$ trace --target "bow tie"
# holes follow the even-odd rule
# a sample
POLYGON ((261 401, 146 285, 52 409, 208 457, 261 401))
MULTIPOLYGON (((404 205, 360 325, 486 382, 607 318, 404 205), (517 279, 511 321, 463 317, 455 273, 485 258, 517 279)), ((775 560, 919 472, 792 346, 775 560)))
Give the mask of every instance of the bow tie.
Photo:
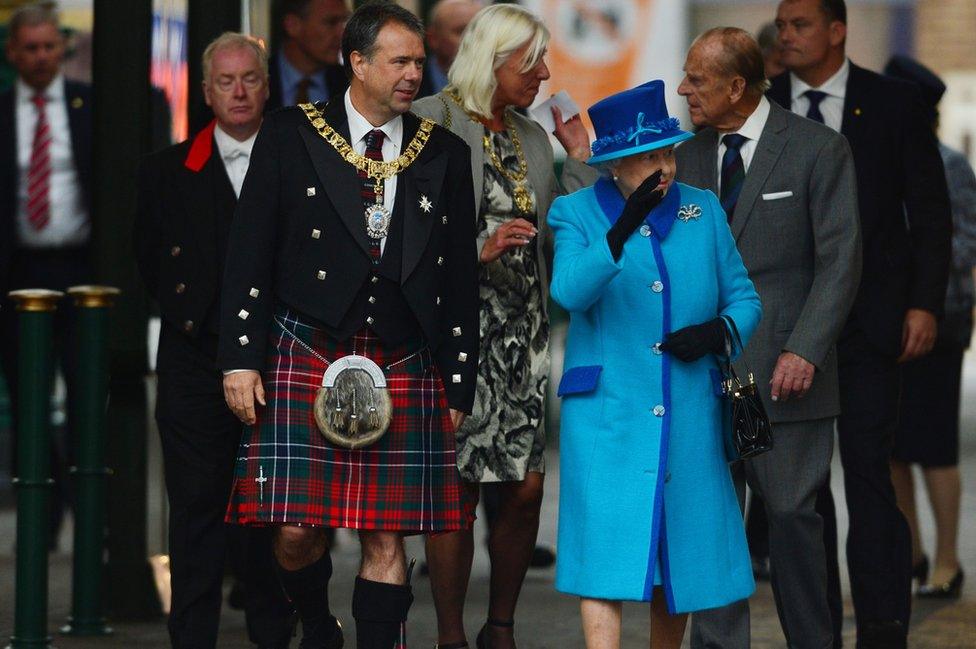
POLYGON ((238 146, 234 146, 229 150, 224 153, 222 157, 228 161, 232 161, 240 157, 249 158, 249 152, 242 147, 238 146))

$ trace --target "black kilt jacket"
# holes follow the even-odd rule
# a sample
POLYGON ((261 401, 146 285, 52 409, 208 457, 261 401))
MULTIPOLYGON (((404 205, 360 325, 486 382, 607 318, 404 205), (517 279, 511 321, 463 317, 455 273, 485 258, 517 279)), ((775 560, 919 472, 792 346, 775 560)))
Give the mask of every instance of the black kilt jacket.
MULTIPOLYGON (((354 168, 313 128, 301 108, 288 107, 267 115, 256 140, 229 237, 222 296, 218 368, 264 370, 274 309, 283 304, 330 331, 345 331, 351 313, 364 307, 370 284, 379 280, 369 254, 360 181, 354 168)), ((469 148, 461 139, 437 125, 420 155, 398 178, 393 219, 402 219, 395 243, 389 238, 383 257, 400 256, 397 303, 405 306, 375 316, 400 321, 403 330, 419 328, 432 352, 441 375, 450 407, 470 414, 475 393, 479 339, 479 309, 475 218, 469 148)), ((322 107, 327 123, 348 140, 349 132, 342 94, 322 107)), ((421 119, 409 112, 404 115, 402 152, 417 132, 421 119)), ((398 323, 376 322, 364 312, 362 327, 370 326, 382 336, 398 323)))

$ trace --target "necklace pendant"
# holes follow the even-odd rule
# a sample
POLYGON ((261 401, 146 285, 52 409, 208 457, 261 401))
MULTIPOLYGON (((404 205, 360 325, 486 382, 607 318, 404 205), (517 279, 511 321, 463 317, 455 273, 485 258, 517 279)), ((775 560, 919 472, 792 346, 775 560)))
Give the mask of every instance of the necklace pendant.
POLYGON ((517 184, 514 189, 514 200, 515 206, 520 213, 525 214, 530 214, 534 208, 532 197, 530 193, 523 184, 517 184))
POLYGON ((389 227, 391 219, 391 213, 380 203, 374 203, 366 208, 365 213, 365 217, 366 231, 368 236, 373 239, 381 239, 388 236, 389 227))

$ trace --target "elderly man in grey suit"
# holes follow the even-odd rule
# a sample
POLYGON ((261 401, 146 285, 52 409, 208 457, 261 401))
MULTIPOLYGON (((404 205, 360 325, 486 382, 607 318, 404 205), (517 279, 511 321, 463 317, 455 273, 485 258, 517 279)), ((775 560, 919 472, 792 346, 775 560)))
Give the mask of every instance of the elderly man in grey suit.
MULTIPOLYGON (((832 452, 834 421, 839 412, 836 342, 853 302, 860 277, 861 249, 854 164, 847 141, 830 129, 773 105, 763 96, 767 86, 760 47, 747 32, 733 28, 717 28, 700 35, 687 54, 684 79, 677 92, 687 99, 692 122, 700 129, 696 137, 677 149, 679 181, 716 191, 726 211, 742 257, 763 302, 762 322, 740 361, 756 374, 773 427, 774 449, 734 466, 741 495, 743 476, 753 490, 764 498, 768 507, 772 585, 783 630, 790 648, 828 649, 833 643, 826 589, 826 571, 821 519, 815 510, 816 493, 827 477, 832 452)), ((749 607, 746 601, 694 616, 692 647, 749 647, 749 607)))

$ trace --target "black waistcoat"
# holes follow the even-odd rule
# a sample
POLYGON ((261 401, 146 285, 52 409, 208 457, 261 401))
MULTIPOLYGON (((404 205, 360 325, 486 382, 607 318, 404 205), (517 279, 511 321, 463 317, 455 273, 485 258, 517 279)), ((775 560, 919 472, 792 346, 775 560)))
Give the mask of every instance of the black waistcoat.
POLYGON ((369 328, 380 337, 383 342, 392 346, 422 339, 421 329, 403 294, 400 281, 403 251, 403 198, 402 183, 399 183, 389 231, 382 257, 372 270, 337 328, 325 327, 328 334, 339 341, 343 341, 365 327, 369 328))

